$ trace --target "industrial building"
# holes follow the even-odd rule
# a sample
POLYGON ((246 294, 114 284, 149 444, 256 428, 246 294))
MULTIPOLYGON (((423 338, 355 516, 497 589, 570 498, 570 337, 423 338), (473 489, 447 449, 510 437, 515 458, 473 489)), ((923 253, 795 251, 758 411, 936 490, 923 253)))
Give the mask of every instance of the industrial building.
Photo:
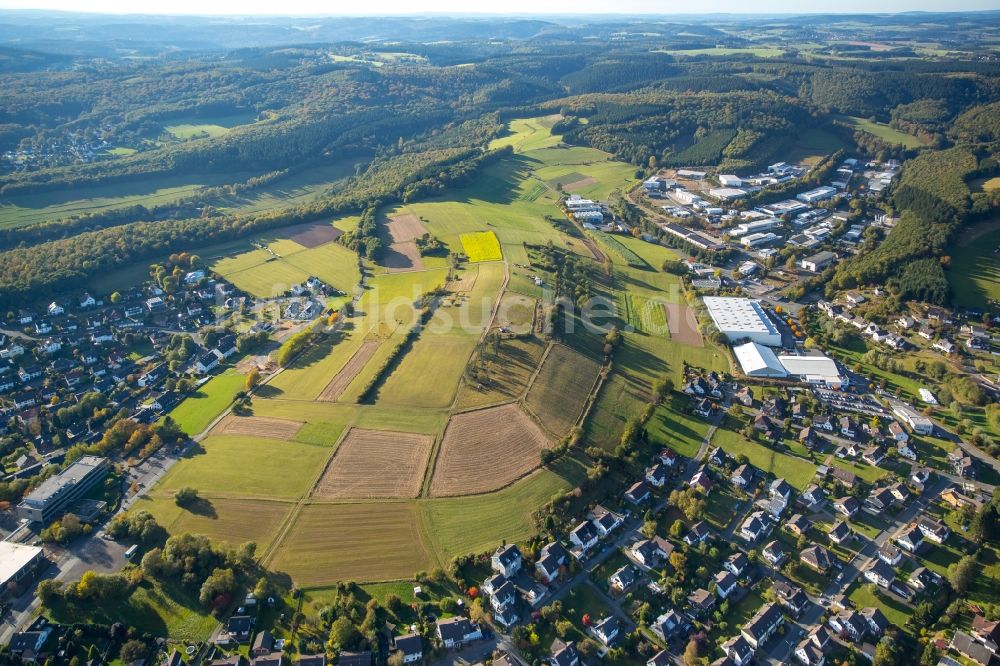
POLYGON ((0 597, 5 596, 12 586, 31 575, 43 557, 43 549, 39 547, 26 545, 7 541, 0 541, 0 597))
POLYGON ((826 186, 822 186, 800 194, 796 198, 800 201, 809 204, 831 198, 837 194, 836 188, 826 186))
POLYGON ((87 492, 106 477, 110 469, 110 464, 106 458, 94 456, 83 456, 60 473, 44 481, 17 506, 18 517, 34 522, 46 524, 70 511, 74 503, 82 499, 87 492))
POLYGON ((738 188, 742 187, 743 182, 742 179, 737 176, 729 174, 723 174, 718 176, 719 183, 724 187, 729 187, 738 188))
POLYGON ((747 248, 752 248, 772 243, 780 239, 780 236, 769 232, 764 232, 762 233, 753 233, 746 236, 741 239, 741 244, 747 248))
POLYGON ((804 270, 808 270, 814 272, 820 272, 835 262, 837 257, 834 253, 827 251, 822 251, 811 256, 801 260, 801 266, 804 270))
POLYGON ((732 343, 747 340, 766 346, 781 346, 781 334, 765 312, 759 301, 745 298, 727 297, 705 297, 704 302, 715 325, 725 338, 732 343))
POLYGON ((847 378, 842 375, 835 360, 823 355, 800 356, 796 355, 780 355, 778 360, 790 376, 794 376, 804 383, 820 385, 830 388, 841 388, 849 383, 847 378))
POLYGON ((904 405, 899 405, 893 408, 893 414, 898 418, 905 423, 917 434, 928 435, 933 433, 934 429, 934 424, 929 418, 904 405))
POLYGON ((733 348, 734 353, 743 371, 747 376, 756 377, 787 377, 787 372, 771 349, 752 341, 733 348))
POLYGON ((709 190, 708 194, 715 199, 721 201, 731 201, 740 199, 746 197, 747 193, 745 190, 737 188, 714 188, 709 190))

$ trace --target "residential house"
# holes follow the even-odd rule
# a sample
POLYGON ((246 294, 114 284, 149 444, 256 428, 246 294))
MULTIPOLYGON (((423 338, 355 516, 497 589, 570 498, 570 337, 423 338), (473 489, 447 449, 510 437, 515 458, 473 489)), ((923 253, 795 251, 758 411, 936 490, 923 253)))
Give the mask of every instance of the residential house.
POLYGON ((827 432, 834 432, 834 424, 833 419, 828 415, 822 414, 820 415, 815 415, 812 420, 812 427, 821 429, 827 432))
POLYGON ((923 533, 916 527, 910 524, 910 526, 902 528, 895 538, 896 543, 902 548, 911 553, 917 552, 923 542, 923 533))
POLYGON ((818 511, 826 502, 826 494, 822 487, 815 484, 810 484, 799 497, 799 503, 811 511, 818 511))
POLYGON ((481 639, 482 635, 480 628, 465 617, 457 616, 445 619, 441 619, 437 621, 437 633, 445 648, 449 649, 461 646, 471 641, 481 639))
POLYGON ((972 623, 972 635, 974 639, 986 646, 992 653, 1000 653, 1000 622, 988 620, 980 614, 976 614, 972 623))
POLYGON ((948 462, 951 464, 955 474, 961 477, 970 478, 975 478, 975 464, 973 460, 961 447, 958 447, 948 455, 948 462))
POLYGON ((867 607, 860 610, 860 615, 864 618, 868 625, 869 630, 874 637, 881 637, 889 627, 890 623, 880 609, 873 607, 867 607))
POLYGON ((677 461, 678 456, 676 452, 669 448, 663 448, 657 457, 660 463, 668 468, 673 468, 677 461))
POLYGON ((689 603, 695 616, 699 616, 711 612, 714 608, 716 604, 716 597, 703 588, 698 588, 686 597, 689 603))
POLYGON ((724 570, 717 573, 714 578, 716 585, 716 593, 721 599, 725 599, 734 592, 738 585, 738 578, 728 571, 724 570))
POLYGON ((765 644, 777 631, 784 623, 784 616, 776 603, 768 603, 761 607, 750 620, 743 625, 741 634, 755 651, 765 644))
POLYGON ((615 592, 622 593, 631 587, 636 581, 636 574, 634 569, 630 565, 626 565, 613 572, 608 580, 610 588, 615 592))
POLYGON ((205 375, 218 367, 219 359, 216 355, 210 352, 205 352, 198 355, 196 360, 193 365, 193 369, 199 374, 205 375))
POLYGON ((812 522, 802 514, 795 514, 785 523, 784 527, 789 531, 797 535, 803 535, 811 528, 812 522))
POLYGON ((888 426, 888 430, 891 437, 898 444, 909 442, 909 436, 905 429, 896 421, 891 421, 888 426))
POLYGON ((709 527, 704 521, 699 521, 693 525, 686 535, 683 537, 683 541, 690 546, 694 546, 706 540, 711 534, 709 527))
POLYGON ((394 640, 395 649, 401 653, 403 663, 413 663, 422 661, 423 655, 423 642, 419 633, 411 633, 404 635, 395 637, 394 640))
POLYGON ((734 394, 734 399, 745 407, 752 407, 753 403, 753 393, 752 388, 748 386, 744 386, 734 394))
POLYGON ((591 521, 582 521, 570 532, 569 541, 581 550, 585 552, 597 544, 599 537, 597 530, 591 521))
POLYGON ((736 666, 748 666, 752 663, 754 655, 754 648, 746 639, 743 635, 736 635, 722 643, 721 648, 731 662, 736 666))
POLYGON ((816 448, 822 441, 815 428, 810 426, 811 427, 805 427, 800 430, 798 438, 800 443, 808 449, 816 448))
POLYGON ((830 473, 834 480, 848 489, 852 489, 857 485, 858 481, 857 475, 850 471, 839 467, 833 466, 830 473))
POLYGON ((557 542, 551 542, 543 547, 540 552, 538 560, 535 565, 536 571, 543 582, 550 583, 558 579, 563 569, 569 563, 569 554, 563 546, 557 542))
POLYGON ((250 649, 250 657, 255 658, 271 654, 274 650, 275 644, 274 636, 269 631, 265 630, 257 633, 250 649))
POLYGON ((932 519, 928 517, 924 517, 919 522, 918 526, 921 533, 926 539, 940 545, 946 541, 950 535, 950 528, 942 521, 932 519))
POLYGON ((777 601, 797 617, 806 609, 809 603, 808 595, 799 587, 782 580, 778 580, 773 583, 772 588, 774 590, 777 601))
POLYGON ((807 636, 797 646, 794 654, 797 660, 805 666, 823 666, 825 662, 825 655, 831 640, 829 633, 822 625, 817 625, 812 628, 807 636))
POLYGON ((730 478, 731 483, 735 486, 741 489, 746 489, 753 481, 755 474, 755 470, 750 464, 742 464, 734 471, 730 478))
POLYGON ((649 487, 644 481, 638 481, 628 488, 625 493, 624 496, 626 500, 635 505, 639 505, 648 501, 651 495, 649 487))
POLYGON ((491 562, 492 570, 499 573, 508 578, 514 577, 520 570, 522 563, 522 556, 516 545, 503 545, 496 550, 491 558, 491 562))
POLYGON ((855 422, 852 417, 844 415, 839 420, 839 429, 840 435, 846 438, 853 439, 857 433, 855 422))
POLYGON ((590 512, 590 517, 598 534, 603 538, 607 536, 615 530, 622 524, 624 520, 622 516, 599 505, 598 505, 590 512))
POLYGON ((903 557, 901 550, 890 542, 887 542, 881 546, 878 552, 878 558, 890 566, 894 567, 899 565, 903 557))
POLYGON ((579 666, 580 662, 580 657, 573 641, 565 642, 557 637, 553 642, 550 648, 550 666, 579 666))
POLYGON ((762 552, 762 556, 767 563, 775 567, 779 567, 787 557, 783 547, 779 541, 773 540, 764 546, 762 552))
POLYGON ((855 611, 851 609, 845 609, 834 615, 832 615, 828 621, 829 626, 839 635, 852 641, 857 642, 864 638, 869 631, 869 627, 865 618, 855 611))
POLYGON ((888 589, 895 578, 895 573, 892 567, 879 558, 873 558, 864 571, 864 575, 865 579, 881 587, 888 589))
POLYGON ((886 455, 885 449, 879 445, 868 446, 863 452, 862 455, 863 460, 873 466, 879 466, 884 462, 886 455))
POLYGON ((815 545, 801 551, 800 556, 800 561, 815 570, 821 573, 827 572, 831 567, 833 563, 833 559, 829 552, 821 546, 815 545))
POLYGON ((995 666, 1000 662, 1000 658, 981 643, 977 641, 970 635, 962 631, 956 631, 949 645, 949 647, 973 662, 982 666, 995 666))
POLYGON ((671 609, 657 617, 651 628, 654 633, 664 641, 669 641, 672 636, 683 626, 684 621, 678 613, 671 609))
POLYGON ((851 496, 845 496, 834 501, 834 507, 836 512, 849 518, 851 518, 857 514, 861 507, 859 500, 855 497, 851 496))
POLYGON ((220 632, 220 638, 222 638, 241 643, 249 642, 254 620, 250 617, 245 615, 231 616, 225 625, 225 629, 220 632))
POLYGON ((663 488, 666 484, 668 477, 668 467, 661 463, 657 463, 645 470, 645 481, 650 485, 656 488, 663 488))
POLYGON ((698 469, 692 477, 689 483, 690 487, 695 488, 707 495, 711 492, 713 485, 706 468, 703 466, 698 469))
POLYGON ((850 527, 843 521, 837 521, 833 526, 828 534, 829 539, 836 544, 841 544, 851 539, 854 535, 850 527))
POLYGON ((674 545, 665 539, 657 536, 650 540, 641 540, 633 544, 631 551, 635 559, 640 563, 648 567, 654 566, 662 561, 666 561, 674 550, 674 545))
POLYGON ((865 505, 875 513, 881 513, 888 510, 896 504, 896 499, 891 490, 886 487, 883 487, 872 492, 865 500, 865 505))
POLYGON ((729 556, 723 566, 734 575, 738 577, 742 576, 749 565, 749 559, 743 552, 738 552, 730 556, 729 556))
POLYGON ((617 616, 612 615, 600 621, 592 627, 592 633, 607 647, 613 646, 624 629, 622 622, 617 616))

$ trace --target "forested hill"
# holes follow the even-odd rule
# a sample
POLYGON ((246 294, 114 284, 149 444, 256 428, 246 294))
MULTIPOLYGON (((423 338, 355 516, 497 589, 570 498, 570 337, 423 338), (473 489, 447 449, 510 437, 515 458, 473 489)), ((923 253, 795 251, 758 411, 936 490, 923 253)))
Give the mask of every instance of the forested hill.
POLYGON ((123 56, 109 36, 121 20, 4 12, 0 24, 24 27, 22 47, 0 47, 0 204, 29 211, 40 202, 56 201, 51 215, 14 217, 0 227, 0 306, 9 307, 67 289, 96 274, 197 244, 325 215, 369 210, 373 203, 424 197, 470 178, 491 155, 484 148, 511 117, 562 113, 554 130, 566 143, 601 148, 645 171, 655 166, 701 166, 741 172, 758 169, 807 145, 812 152, 831 153, 840 148, 877 157, 907 160, 902 180, 887 203, 902 220, 885 244, 839 271, 838 285, 895 279, 910 293, 941 300, 941 269, 930 269, 961 224, 991 208, 990 194, 971 191, 966 182, 995 173, 1000 67, 989 40, 1000 35, 1000 14, 978 14, 974 23, 904 17, 829 22, 826 39, 817 43, 808 24, 792 20, 777 38, 767 20, 726 18, 685 24, 659 18, 609 21, 437 19, 316 21, 314 30, 288 18, 268 22, 136 19, 136 48, 123 56), (335 173, 306 201, 271 198, 266 208, 234 209, 240 197, 301 181, 314 172, 335 173), (175 196, 131 197, 124 193, 159 191, 163 182, 195 182, 175 196), (73 25, 79 38, 55 46, 47 41, 53 29, 73 25), (185 44, 138 59, 131 54, 171 38, 185 44), (857 41, 887 34, 903 43, 874 47, 857 41), (214 30, 219 42, 212 49, 194 50, 214 30), (913 47, 933 33, 935 46, 913 47), (97 208, 76 201, 111 201, 97 208), (159 35, 141 26, 159 24, 159 35))

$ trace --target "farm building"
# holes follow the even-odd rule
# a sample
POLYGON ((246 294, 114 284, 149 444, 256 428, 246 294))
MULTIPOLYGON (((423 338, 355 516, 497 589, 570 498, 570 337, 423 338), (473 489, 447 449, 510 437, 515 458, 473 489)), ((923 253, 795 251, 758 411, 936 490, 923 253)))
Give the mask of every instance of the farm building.
POLYGON ((734 352, 743 371, 747 376, 758 377, 787 377, 787 372, 773 352, 769 348, 752 341, 734 347, 734 352))
POLYGON ((781 334, 764 311, 759 301, 744 298, 726 297, 705 297, 704 302, 715 325, 728 341, 734 342, 746 339, 767 346, 781 346, 781 334))

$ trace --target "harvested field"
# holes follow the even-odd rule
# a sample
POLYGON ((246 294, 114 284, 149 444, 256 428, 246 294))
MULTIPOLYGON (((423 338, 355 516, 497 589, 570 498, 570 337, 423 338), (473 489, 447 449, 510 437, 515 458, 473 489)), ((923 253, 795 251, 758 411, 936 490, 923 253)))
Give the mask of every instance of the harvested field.
POLYGON ((342 230, 335 228, 330 222, 316 222, 293 226, 286 230, 290 232, 289 239, 307 248, 314 248, 337 239, 337 238, 343 234, 342 230))
POLYGON ((566 434, 577 422, 582 412, 588 396, 596 381, 601 368, 598 362, 563 345, 557 344, 552 347, 526 396, 526 404, 548 430, 559 437, 566 434))
POLYGON ((549 442, 539 427, 515 403, 502 406, 458 414, 451 418, 445 433, 435 467, 430 490, 432 496, 442 497, 490 492, 504 487, 539 466, 539 455, 541 450, 548 447, 549 442))
POLYGON ((698 328, 696 319, 691 308, 684 304, 670 303, 665 305, 670 333, 672 339, 683 344, 700 347, 704 347, 704 340, 698 328))
POLYGON ((433 445, 433 437, 419 434, 352 428, 341 443, 313 492, 314 497, 325 499, 392 498, 412 498, 419 495, 426 467, 433 445))
POLYGON ((446 283, 445 288, 447 292, 454 293, 471 292, 476 282, 478 275, 478 270, 467 270, 462 272, 459 278, 446 283))
POLYGON ((349 580, 364 582, 410 579, 415 572, 438 565, 428 551, 419 528, 420 522, 415 502, 377 502, 361 504, 307 504, 296 519, 288 533, 276 549, 274 558, 267 564, 270 571, 288 573, 298 587, 312 587, 330 585, 349 580))
POLYGON ((522 396, 527 387, 531 377, 537 368, 546 346, 544 342, 533 336, 501 340, 499 347, 495 355, 490 345, 483 345, 477 353, 485 354, 490 364, 489 376, 481 376, 475 381, 468 379, 463 383, 458 400, 458 408, 463 409, 489 405, 516 399, 522 396))
POLYGON ((389 217, 386 226, 386 230, 390 240, 391 244, 411 242, 422 236, 427 231, 419 217, 414 214, 401 214, 389 217))
POLYGON ((291 440, 296 436, 303 425, 302 422, 288 420, 254 416, 248 417, 230 415, 221 420, 212 434, 242 435, 262 437, 280 440, 291 440))
POLYGON ((337 373, 319 395, 317 400, 321 401, 336 402, 342 394, 375 353, 380 344, 380 340, 366 340, 337 373))
POLYGON ((600 181, 592 177, 586 177, 563 185, 563 190, 569 192, 573 192, 596 184, 600 181))
POLYGON ((393 243, 384 251, 382 262, 390 273, 394 273, 423 270, 424 266, 423 260, 415 243, 411 241, 409 242, 393 243))
POLYGON ((502 298, 498 308, 495 321, 497 326, 509 329, 513 333, 525 335, 532 331, 535 311, 535 299, 508 291, 502 298))

